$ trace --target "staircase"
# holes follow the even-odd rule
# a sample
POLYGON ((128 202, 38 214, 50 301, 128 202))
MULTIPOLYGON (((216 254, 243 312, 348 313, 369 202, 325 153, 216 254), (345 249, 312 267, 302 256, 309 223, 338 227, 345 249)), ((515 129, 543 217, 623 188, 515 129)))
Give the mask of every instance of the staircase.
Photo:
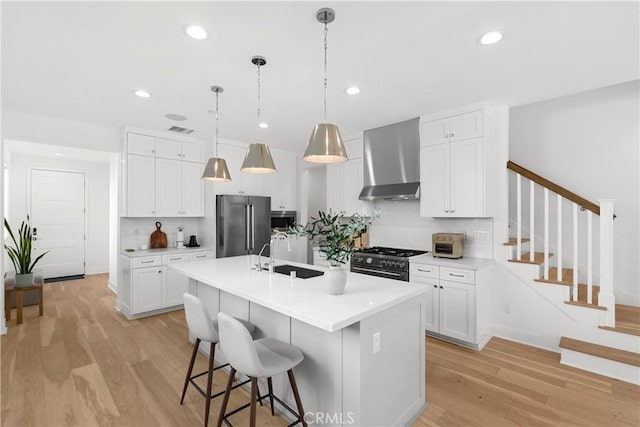
POLYGON ((640 308, 616 304, 613 289, 613 200, 601 199, 595 204, 513 162, 507 162, 507 168, 510 172, 510 226, 512 237, 504 244, 508 270, 552 305, 562 312, 563 324, 554 325, 561 336, 557 345, 561 353, 561 363, 598 373, 640 385, 640 308))

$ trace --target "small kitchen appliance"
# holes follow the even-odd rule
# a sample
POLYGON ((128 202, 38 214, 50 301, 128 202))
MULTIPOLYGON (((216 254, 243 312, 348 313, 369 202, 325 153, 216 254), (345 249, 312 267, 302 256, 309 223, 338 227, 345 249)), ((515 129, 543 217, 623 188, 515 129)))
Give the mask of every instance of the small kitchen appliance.
POLYGON ((182 227, 178 227, 178 231, 176 235, 176 248, 184 248, 184 233, 182 227))
POLYGON ((370 248, 365 248, 355 252, 351 256, 351 266, 350 271, 353 272, 365 274, 408 282, 409 280, 409 263, 411 258, 423 254, 428 253, 428 251, 404 249, 400 249, 385 247, 374 247, 370 248))
POLYGON ((457 259, 463 257, 464 245, 464 233, 434 233, 432 236, 432 255, 436 257, 457 259))

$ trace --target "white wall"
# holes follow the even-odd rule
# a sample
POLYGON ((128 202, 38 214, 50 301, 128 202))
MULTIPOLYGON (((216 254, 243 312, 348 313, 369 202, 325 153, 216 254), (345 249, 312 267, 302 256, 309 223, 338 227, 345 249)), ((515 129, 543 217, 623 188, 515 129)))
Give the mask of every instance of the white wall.
POLYGON ((86 207, 87 235, 85 255, 86 267, 86 274, 105 273, 109 271, 109 204, 110 172, 109 163, 103 162, 90 162, 83 160, 72 160, 42 157, 12 153, 10 169, 9 200, 9 221, 13 224, 18 224, 27 217, 27 199, 29 195, 27 184, 28 168, 33 167, 84 172, 86 177, 87 193, 86 207))
POLYGON ((640 186, 639 163, 640 119, 639 98, 640 84, 638 80, 510 109, 509 151, 511 160, 593 202, 600 198, 616 199, 614 211, 618 216, 614 223, 614 283, 616 303, 640 305, 640 224, 639 204, 640 186))
POLYGON ((120 129, 81 122, 8 110, 2 110, 2 139, 8 139, 53 145, 111 152, 120 152, 120 129))
POLYGON ((493 218, 453 218, 447 219, 424 217, 420 217, 419 208, 419 200, 410 200, 406 201, 375 201, 375 207, 381 210, 381 216, 374 221, 370 228, 369 246, 384 246, 408 249, 431 250, 433 233, 442 232, 465 233, 464 256, 468 257, 493 258, 493 218))

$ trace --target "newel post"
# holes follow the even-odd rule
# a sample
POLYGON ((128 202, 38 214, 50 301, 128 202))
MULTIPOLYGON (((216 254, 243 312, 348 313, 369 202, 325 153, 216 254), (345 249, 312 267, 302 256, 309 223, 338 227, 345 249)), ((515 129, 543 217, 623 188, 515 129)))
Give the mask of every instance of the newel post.
POLYGON ((601 321, 602 326, 615 326, 615 300, 613 288, 613 225, 614 217, 613 208, 615 199, 598 199, 600 207, 600 278, 599 305, 607 307, 607 310, 603 312, 604 317, 601 321))

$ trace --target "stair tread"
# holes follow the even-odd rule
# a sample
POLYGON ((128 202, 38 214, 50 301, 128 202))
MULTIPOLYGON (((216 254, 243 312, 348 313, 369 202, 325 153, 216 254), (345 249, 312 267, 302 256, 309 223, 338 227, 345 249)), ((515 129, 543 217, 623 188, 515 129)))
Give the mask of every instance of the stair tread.
POLYGON ((551 267, 549 270, 549 279, 544 279, 544 276, 534 280, 538 282, 555 284, 569 286, 573 285, 573 269, 562 269, 562 280, 558 281, 557 278, 557 271, 558 271, 557 267, 551 267))
MULTIPOLYGON (((509 238, 508 242, 502 244, 505 246, 515 246, 517 243, 517 238, 509 238)), ((521 243, 526 243, 530 241, 530 239, 526 238, 521 238, 521 243)))
POLYGON ((588 304, 587 302, 579 301, 565 301, 565 304, 573 305, 578 306, 596 309, 601 310, 607 310, 607 308, 606 307, 593 304, 588 304))
POLYGON ((633 335, 640 336, 640 307, 631 306, 619 304, 616 304, 616 323, 615 327, 600 326, 600 328, 606 330, 633 335))
MULTIPOLYGON (((534 254, 534 261, 530 261, 529 258, 530 256, 528 251, 527 253, 523 254, 522 253, 521 259, 512 259, 508 261, 513 262, 520 263, 533 264, 540 265, 544 263, 544 253, 536 252, 534 254)), ((549 257, 553 256, 553 254, 549 252, 549 257)))
POLYGON ((560 340, 559 347, 565 349, 583 353, 598 357, 607 359, 635 366, 640 367, 640 354, 638 353, 628 351, 588 342, 562 336, 560 340))

